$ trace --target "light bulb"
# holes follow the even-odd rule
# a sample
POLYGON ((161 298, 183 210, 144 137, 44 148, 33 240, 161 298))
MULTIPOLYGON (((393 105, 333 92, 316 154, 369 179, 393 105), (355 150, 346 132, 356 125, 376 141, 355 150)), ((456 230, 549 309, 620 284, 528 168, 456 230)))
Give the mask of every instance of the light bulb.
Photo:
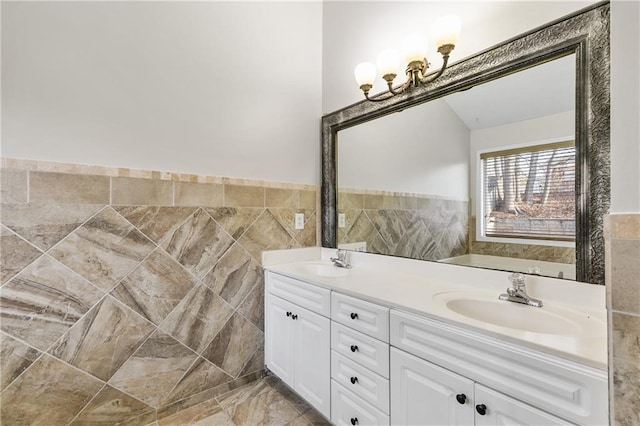
POLYGON ((375 79, 376 73, 376 69, 375 65, 369 62, 363 62, 356 66, 354 73, 356 81, 359 86, 368 85, 372 85, 375 79))
POLYGON ((461 22, 459 17, 454 15, 447 15, 440 18, 434 22, 432 30, 433 39, 437 48, 438 48, 444 45, 455 45, 461 32, 461 22))
POLYGON ((417 35, 413 35, 403 40, 403 53, 405 60, 407 64, 416 61, 422 61, 426 58, 428 50, 428 43, 426 37, 421 36, 417 35))
POLYGON ((379 71, 381 76, 387 76, 392 74, 397 76, 399 65, 399 61, 397 52, 390 50, 385 50, 378 55, 377 62, 379 71))

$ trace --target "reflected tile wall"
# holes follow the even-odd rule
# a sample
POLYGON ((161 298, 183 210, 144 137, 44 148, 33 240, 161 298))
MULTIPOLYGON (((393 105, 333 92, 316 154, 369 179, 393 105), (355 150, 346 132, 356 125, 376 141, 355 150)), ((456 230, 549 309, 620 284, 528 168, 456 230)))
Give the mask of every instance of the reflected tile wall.
POLYGON ((468 253, 468 202, 427 196, 418 194, 360 192, 353 190, 339 190, 338 203, 338 212, 345 214, 345 227, 338 229, 338 244, 366 243, 366 251, 372 253, 392 255, 423 260, 436 260, 468 253))
POLYGON ((283 184, 211 177, 2 159, 0 245, 2 249, 0 301, 0 403, 2 424, 149 424, 261 377, 264 369, 263 274, 260 263, 262 250, 316 245, 316 186, 283 184), (294 230, 294 213, 305 213, 305 230, 294 230))
POLYGON ((640 425, 640 411, 637 406, 640 402, 640 241, 640 213, 635 214, 614 214, 606 216, 604 229, 605 239, 605 277, 607 289, 607 306, 609 314, 609 369, 611 424, 622 426, 640 425))

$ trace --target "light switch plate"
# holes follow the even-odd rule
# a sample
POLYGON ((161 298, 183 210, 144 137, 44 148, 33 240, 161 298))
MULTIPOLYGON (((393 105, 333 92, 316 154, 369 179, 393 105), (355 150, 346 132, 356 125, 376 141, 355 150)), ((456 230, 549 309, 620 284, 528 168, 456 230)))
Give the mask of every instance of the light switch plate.
POLYGON ((344 228, 346 225, 346 217, 344 213, 339 213, 338 216, 338 227, 340 228, 344 228))
POLYGON ((302 213, 296 213, 295 216, 295 222, 294 226, 296 230, 299 230, 304 229, 304 214, 302 213))

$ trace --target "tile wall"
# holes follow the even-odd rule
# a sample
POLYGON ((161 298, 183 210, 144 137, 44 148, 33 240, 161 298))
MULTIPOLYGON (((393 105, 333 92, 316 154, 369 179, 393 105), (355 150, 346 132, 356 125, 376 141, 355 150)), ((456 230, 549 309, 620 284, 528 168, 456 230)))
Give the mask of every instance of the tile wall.
POLYGON ((640 403, 640 213, 635 214, 613 214, 605 217, 605 243, 607 299, 609 318, 609 370, 611 423, 620 426, 640 425, 640 411, 637 407, 640 403))
POLYGON ((469 222, 469 253, 524 259, 573 264, 575 264, 575 249, 568 247, 557 247, 540 245, 518 244, 501 243, 481 241, 476 241, 476 217, 472 216, 469 222))
POLYGON ((6 425, 37 424, 148 424, 263 376, 263 275, 260 264, 262 251, 316 245, 317 187, 155 172, 3 159, 0 175, 2 209, 0 218, 1 276, 0 301, 0 377, 1 421, 6 425), (296 212, 305 213, 305 230, 294 230, 293 219, 296 212))
POLYGON ((361 191, 350 189, 338 189, 338 212, 346 214, 345 228, 338 228, 338 244, 349 243, 366 242, 367 252, 392 255, 424 260, 437 260, 468 253, 468 201, 464 201, 424 195, 374 191, 361 191))

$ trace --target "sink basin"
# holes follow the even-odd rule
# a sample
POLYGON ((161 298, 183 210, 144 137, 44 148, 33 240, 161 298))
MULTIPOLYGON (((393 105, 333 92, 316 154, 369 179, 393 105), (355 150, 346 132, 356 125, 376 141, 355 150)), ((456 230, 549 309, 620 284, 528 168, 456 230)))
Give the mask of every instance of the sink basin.
POLYGON ((603 326, 599 319, 591 318, 589 314, 580 311, 547 304, 540 308, 512 302, 498 300, 498 295, 493 299, 484 294, 446 292, 435 295, 434 299, 442 304, 448 311, 471 320, 526 332, 556 335, 580 335, 595 331, 603 326))
POLYGON ((321 277, 346 277, 349 273, 349 269, 342 268, 334 266, 332 263, 320 262, 314 263, 307 263, 299 265, 299 267, 304 273, 313 275, 321 277))

